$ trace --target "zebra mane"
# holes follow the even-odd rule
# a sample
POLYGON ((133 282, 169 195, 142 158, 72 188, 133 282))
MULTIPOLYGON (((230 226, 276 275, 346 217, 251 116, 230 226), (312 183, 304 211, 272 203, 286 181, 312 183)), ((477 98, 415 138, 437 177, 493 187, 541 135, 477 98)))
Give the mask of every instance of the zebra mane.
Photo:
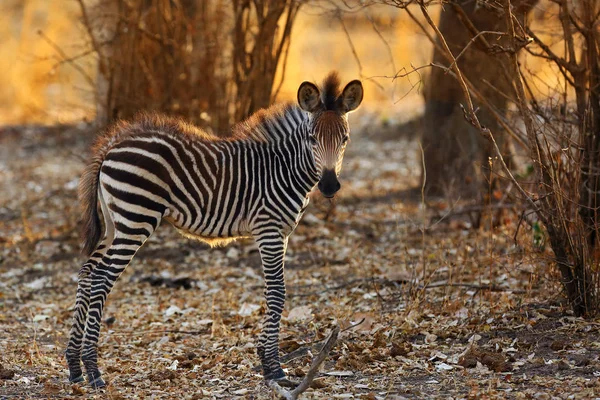
POLYGON ((340 79, 338 73, 335 71, 331 71, 324 80, 321 89, 321 99, 324 106, 326 110, 332 110, 336 111, 339 105, 340 87, 340 79))
POLYGON ((258 142, 276 142, 290 135, 295 129, 306 117, 304 111, 298 106, 292 103, 283 103, 274 105, 266 109, 261 109, 243 121, 233 126, 232 130, 232 134, 229 140, 246 140, 258 142))
POLYGON ((153 112, 140 112, 130 121, 119 121, 107 129, 96 141, 93 152, 101 159, 114 144, 130 137, 142 134, 165 134, 175 136, 186 136, 193 140, 199 140, 205 142, 224 142, 247 141, 263 143, 276 142, 289 136, 306 117, 305 113, 297 105, 290 103, 276 104, 266 109, 260 110, 245 120, 233 126, 229 134, 217 135, 208 132, 178 117, 173 117, 153 112))

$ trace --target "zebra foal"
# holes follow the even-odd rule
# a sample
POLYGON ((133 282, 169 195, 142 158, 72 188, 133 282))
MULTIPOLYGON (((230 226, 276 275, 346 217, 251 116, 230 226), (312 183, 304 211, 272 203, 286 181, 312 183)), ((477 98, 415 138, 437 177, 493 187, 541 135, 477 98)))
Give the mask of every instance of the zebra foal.
POLYGON ((352 81, 342 90, 336 73, 330 73, 320 88, 309 82, 302 83, 298 91, 298 104, 277 105, 260 111, 234 127, 229 138, 218 138, 180 120, 154 115, 145 115, 131 122, 120 122, 98 139, 93 151, 93 161, 84 172, 80 185, 80 198, 83 208, 83 228, 84 250, 90 257, 80 270, 73 323, 66 351, 71 383, 84 381, 82 363, 86 371, 89 384, 94 387, 106 386, 97 365, 97 347, 104 304, 115 282, 138 250, 163 220, 167 220, 185 235, 216 245, 242 237, 253 237, 258 246, 263 266, 267 309, 257 347, 265 380, 286 380, 279 359, 279 339, 280 321, 285 299, 284 258, 289 236, 297 225, 309 201, 308 194, 316 185, 325 197, 333 197, 340 188, 338 179, 349 134, 347 113, 356 109, 362 101, 363 89, 360 81, 352 81), (102 225, 98 208, 102 211, 102 225))

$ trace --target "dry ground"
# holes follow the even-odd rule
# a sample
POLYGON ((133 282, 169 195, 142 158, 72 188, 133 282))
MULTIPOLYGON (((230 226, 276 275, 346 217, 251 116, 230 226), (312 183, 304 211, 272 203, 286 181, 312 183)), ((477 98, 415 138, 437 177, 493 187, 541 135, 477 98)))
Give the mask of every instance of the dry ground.
MULTIPOLYGON (((291 240, 286 268, 289 295, 282 330, 282 354, 302 354, 284 364, 291 377, 302 376, 307 369, 312 349, 336 324, 345 329, 314 386, 303 398, 363 398, 367 399, 432 398, 591 398, 600 395, 599 369, 600 339, 598 321, 575 319, 563 305, 547 251, 533 251, 531 230, 521 227, 517 246, 513 239, 517 217, 509 212, 502 215, 502 225, 494 229, 472 229, 467 216, 456 211, 465 205, 421 204, 418 186, 419 156, 417 142, 389 134, 384 141, 380 131, 371 127, 354 136, 347 155, 340 194, 334 207, 317 196, 291 240)), ((169 225, 160 228, 121 277, 108 301, 100 344, 101 368, 110 385, 102 392, 68 384, 63 353, 68 334, 79 265, 84 261, 80 255, 76 230, 77 220, 76 187, 92 136, 86 127, 0 128, 0 398, 228 398, 274 399, 256 370, 255 342, 262 310, 262 279, 256 247, 248 241, 209 251, 205 245, 180 237, 169 225)))

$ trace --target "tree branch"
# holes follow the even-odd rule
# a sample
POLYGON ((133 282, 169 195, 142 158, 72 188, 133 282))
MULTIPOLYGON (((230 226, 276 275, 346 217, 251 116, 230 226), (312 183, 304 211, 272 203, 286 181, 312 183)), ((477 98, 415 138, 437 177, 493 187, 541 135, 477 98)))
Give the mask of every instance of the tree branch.
MULTIPOLYGON (((456 63, 456 60, 449 47, 442 33, 432 20, 422 0, 418 1, 421 11, 427 22, 437 35, 442 47, 443 51, 451 61, 452 69, 456 76, 456 78, 463 93, 467 106, 465 110, 464 106, 465 118, 487 138, 491 141, 505 172, 511 181, 534 210, 539 213, 539 207, 529 194, 523 188, 514 177, 511 171, 507 166, 501 151, 490 130, 482 126, 476 115, 470 93, 464 78, 460 69, 456 63)), ((516 48, 514 36, 514 27, 511 17, 510 19, 513 35, 513 47, 516 48)), ((513 56, 516 58, 516 52, 512 52, 513 56)))
POLYGON ((300 394, 307 390, 318 372, 319 368, 331 351, 335 345, 340 331, 340 327, 335 327, 327 339, 323 347, 316 357, 314 358, 308 371, 304 378, 296 388, 290 391, 280 386, 277 381, 271 380, 267 382, 267 385, 283 398, 287 400, 296 400, 300 394))

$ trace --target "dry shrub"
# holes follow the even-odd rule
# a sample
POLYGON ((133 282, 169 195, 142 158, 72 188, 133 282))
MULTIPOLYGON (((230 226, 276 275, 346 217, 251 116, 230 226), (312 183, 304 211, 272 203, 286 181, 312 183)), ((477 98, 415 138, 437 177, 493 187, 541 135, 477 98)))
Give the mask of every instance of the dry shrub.
POLYGON ((102 125, 118 118, 128 118, 140 110, 154 110, 180 116, 218 132, 224 131, 233 123, 270 104, 277 67, 289 48, 291 30, 298 11, 302 3, 295 0, 254 0, 248 1, 200 0, 79 0, 83 23, 88 33, 90 45, 98 56, 98 77, 97 92, 98 120, 102 125))
POLYGON ((478 119, 473 104, 473 97, 484 104, 489 100, 470 83, 481 78, 476 70, 463 68, 456 60, 465 50, 451 50, 447 45, 444 35, 428 15, 427 7, 438 2, 425 0, 391 0, 387 3, 405 9, 411 16, 409 6, 417 4, 440 40, 436 41, 428 34, 437 49, 445 55, 445 64, 439 61, 434 66, 455 77, 464 96, 463 116, 486 138, 493 144, 503 166, 504 174, 545 227, 566 294, 575 314, 580 316, 597 314, 600 297, 600 253, 598 212, 600 208, 600 35, 597 27, 600 20, 600 0, 579 1, 575 0, 540 0, 535 12, 537 19, 545 21, 536 28, 537 34, 515 15, 522 4, 534 6, 539 0, 483 0, 482 4, 494 11, 504 22, 497 35, 508 40, 483 42, 479 36, 495 26, 483 26, 479 31, 465 13, 462 22, 469 30, 472 44, 481 41, 482 51, 496 55, 496 60, 510 78, 507 90, 500 90, 501 94, 518 107, 518 123, 510 127, 504 118, 497 118, 502 128, 513 133, 526 150, 528 159, 535 173, 526 181, 517 181, 509 167, 495 138, 500 128, 493 132, 478 119), (554 75, 546 78, 528 72, 527 65, 519 62, 518 51, 524 47, 531 56, 545 60, 554 67, 554 75), (540 100, 540 93, 547 93, 546 101, 540 100), (523 124, 527 134, 522 133, 523 124))
POLYGON ((592 0, 585 2, 563 0, 546 9, 544 17, 557 34, 544 37, 528 29, 520 34, 532 37, 535 45, 527 48, 532 55, 545 58, 555 65, 557 73, 563 77, 561 85, 547 85, 550 96, 544 104, 537 100, 532 100, 530 108, 523 102, 527 93, 533 99, 533 87, 540 86, 540 81, 521 71, 522 90, 517 92, 520 113, 524 121, 529 140, 529 155, 537 173, 538 210, 537 215, 546 227, 549 241, 555 256, 565 290, 576 315, 596 314, 598 308, 600 277, 599 265, 600 259, 598 212, 600 198, 600 61, 599 57, 600 35, 597 30, 600 1, 592 0))

